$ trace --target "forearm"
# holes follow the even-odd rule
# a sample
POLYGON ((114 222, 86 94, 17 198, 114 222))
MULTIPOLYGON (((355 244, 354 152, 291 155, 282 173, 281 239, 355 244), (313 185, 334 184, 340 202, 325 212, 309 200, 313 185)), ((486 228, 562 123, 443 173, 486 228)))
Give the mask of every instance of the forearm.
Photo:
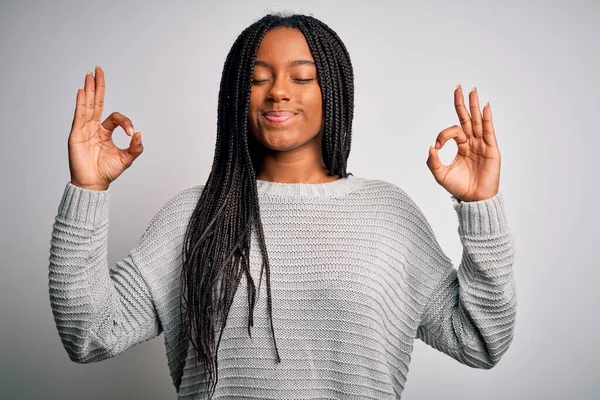
POLYGON ((447 265, 447 272, 438 283, 425 309, 418 333, 419 337, 433 347, 472 367, 483 368, 491 368, 496 364, 507 350, 513 338, 516 318, 516 295, 513 268, 515 250, 513 237, 507 226, 504 208, 499 196, 476 204, 461 204, 456 206, 459 216, 459 232, 463 246, 463 256, 457 272, 451 265, 447 265))
POLYGON ((109 269, 107 263, 107 247, 109 191, 91 191, 68 185, 64 192, 53 228, 49 262, 49 291, 52 310, 61 340, 71 359, 77 362, 93 362, 114 356, 134 344, 155 336, 161 331, 153 308, 150 294, 130 255, 109 269))

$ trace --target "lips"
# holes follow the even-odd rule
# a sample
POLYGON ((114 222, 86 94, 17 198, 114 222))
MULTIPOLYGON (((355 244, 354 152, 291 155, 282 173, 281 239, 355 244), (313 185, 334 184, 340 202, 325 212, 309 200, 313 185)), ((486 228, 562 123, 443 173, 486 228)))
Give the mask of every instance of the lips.
POLYGON ((274 123, 281 123, 285 122, 289 120, 296 115, 294 112, 288 111, 271 111, 263 113, 263 117, 268 121, 274 123))

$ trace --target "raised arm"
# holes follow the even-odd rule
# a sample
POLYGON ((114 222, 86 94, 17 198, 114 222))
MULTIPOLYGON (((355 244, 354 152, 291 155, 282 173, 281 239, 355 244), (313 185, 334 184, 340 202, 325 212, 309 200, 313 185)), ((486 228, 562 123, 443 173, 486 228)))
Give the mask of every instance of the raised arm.
POLYGON ((513 267, 515 248, 513 238, 507 224, 502 192, 489 199, 473 202, 460 202, 452 198, 459 220, 458 232, 463 246, 463 254, 458 270, 454 268, 450 259, 444 255, 429 225, 422 214, 421 247, 428 251, 418 252, 414 262, 426 270, 435 272, 437 277, 423 313, 417 333, 419 339, 436 349, 471 367, 487 369, 495 366, 508 349, 514 335, 516 315, 516 294, 513 267))
POLYGON ((57 327, 64 346, 73 361, 85 363, 109 358, 142 341, 147 340, 159 334, 161 329, 149 290, 136 264, 136 251, 144 251, 137 246, 128 257, 109 268, 107 264, 107 237, 110 190, 109 185, 126 170, 143 151, 140 133, 135 134, 131 120, 122 114, 114 112, 101 122, 104 101, 105 83, 104 72, 97 66, 94 74, 86 73, 84 90, 77 91, 75 112, 68 140, 69 165, 71 180, 66 187, 61 200, 52 233, 49 263, 49 290, 51 305, 57 327), (129 148, 119 149, 112 140, 113 131, 120 125, 131 138, 129 148))
POLYGON ((136 252, 144 251, 137 245, 126 258, 109 267, 107 263, 107 242, 110 189, 102 191, 84 189, 68 183, 63 195, 53 227, 49 262, 49 292, 52 311, 61 340, 71 360, 81 363, 95 362, 117 355, 136 344, 156 337, 162 330, 149 290, 142 275, 136 265, 136 252))

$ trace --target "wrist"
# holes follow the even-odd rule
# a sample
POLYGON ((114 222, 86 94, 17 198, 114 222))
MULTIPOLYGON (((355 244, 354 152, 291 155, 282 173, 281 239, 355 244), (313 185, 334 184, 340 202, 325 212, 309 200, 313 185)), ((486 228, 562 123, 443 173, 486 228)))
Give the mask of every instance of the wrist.
POLYGON ((88 185, 80 184, 75 181, 71 180, 70 183, 73 185, 83 189, 99 191, 106 191, 109 187, 109 185, 88 185))

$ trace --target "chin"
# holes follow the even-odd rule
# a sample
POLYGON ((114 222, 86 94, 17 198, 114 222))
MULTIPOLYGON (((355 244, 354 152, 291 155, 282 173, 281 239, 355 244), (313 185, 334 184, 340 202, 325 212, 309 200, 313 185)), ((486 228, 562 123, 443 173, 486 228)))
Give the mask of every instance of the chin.
POLYGON ((281 151, 279 152, 293 150, 301 146, 302 144, 303 143, 298 143, 294 141, 284 140, 286 141, 269 141, 264 143, 263 146, 270 150, 275 151, 281 151))
POLYGON ((260 144, 268 149, 275 151, 287 151, 292 150, 305 144, 301 137, 291 132, 280 131, 278 132, 261 132, 258 136, 259 140, 258 141, 260 144))

